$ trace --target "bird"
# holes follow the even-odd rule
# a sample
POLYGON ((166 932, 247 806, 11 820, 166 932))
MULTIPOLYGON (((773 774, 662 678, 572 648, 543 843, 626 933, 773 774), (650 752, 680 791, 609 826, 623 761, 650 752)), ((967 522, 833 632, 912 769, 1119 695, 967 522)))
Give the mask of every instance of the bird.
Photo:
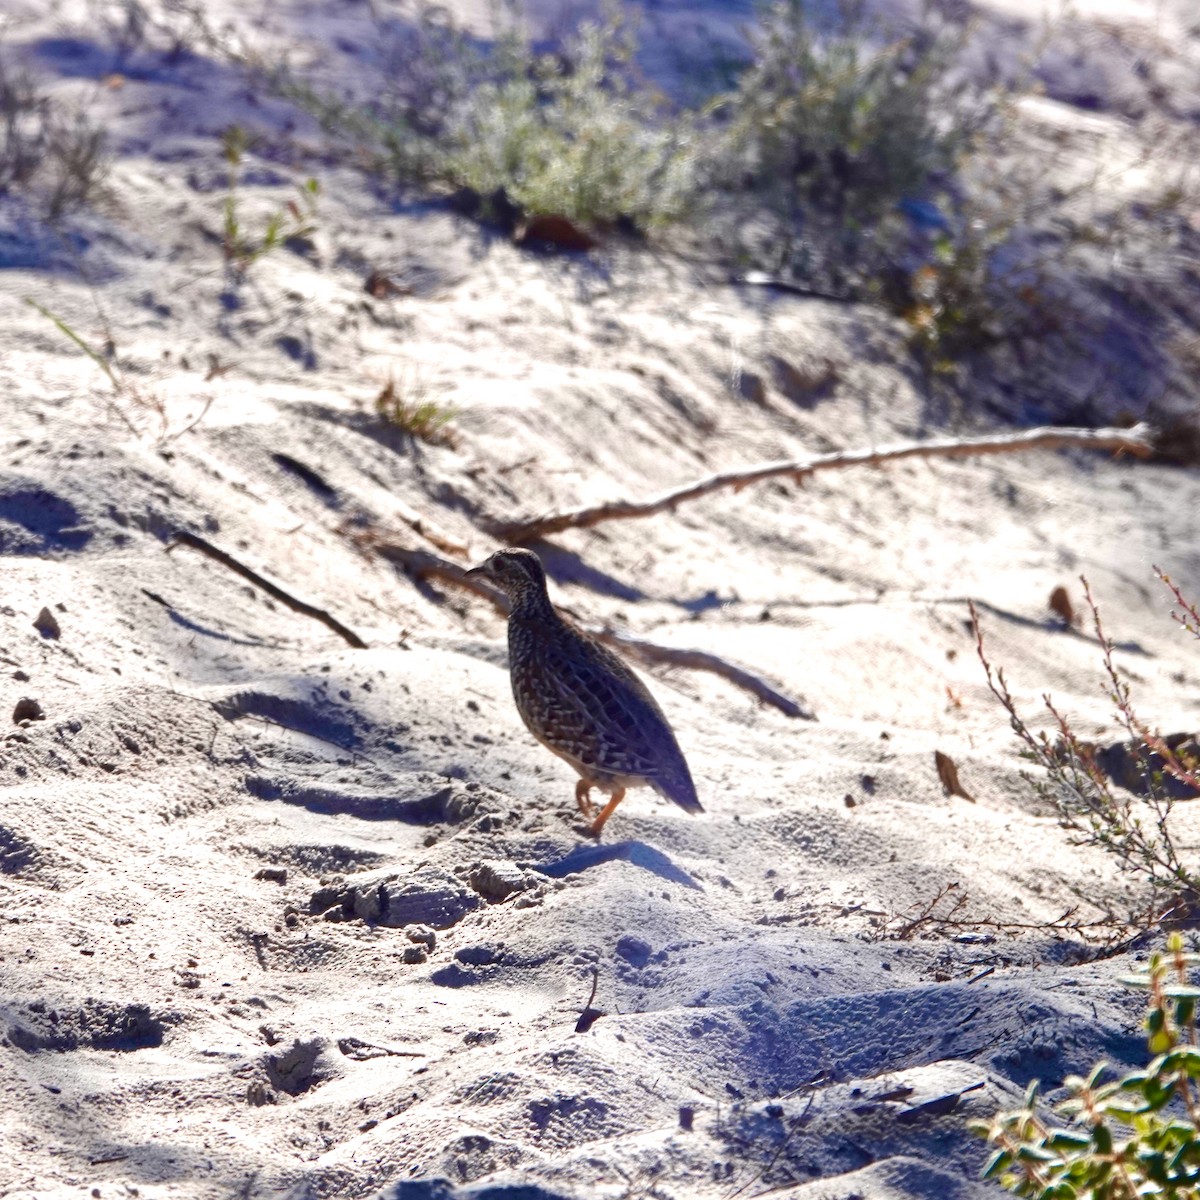
POLYGON ((510 678, 517 709, 526 727, 541 744, 571 765, 580 777, 576 785, 576 801, 585 819, 592 820, 587 833, 597 838, 629 788, 647 786, 692 814, 703 811, 686 761, 665 715, 641 679, 613 652, 558 613, 549 599, 544 569, 538 556, 526 548, 505 548, 465 574, 493 585, 509 599, 508 636, 510 678), (593 788, 609 794, 610 798, 598 815, 589 797, 593 788))

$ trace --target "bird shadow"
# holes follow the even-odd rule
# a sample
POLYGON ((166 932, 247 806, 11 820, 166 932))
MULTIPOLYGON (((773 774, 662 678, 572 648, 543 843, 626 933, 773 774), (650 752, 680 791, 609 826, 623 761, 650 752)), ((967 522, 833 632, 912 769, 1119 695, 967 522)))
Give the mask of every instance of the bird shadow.
POLYGON ((695 890, 703 890, 703 886, 659 849, 637 840, 600 845, 579 845, 563 857, 553 861, 534 865, 533 869, 552 878, 558 878, 583 871, 610 861, 624 860, 661 878, 695 890))

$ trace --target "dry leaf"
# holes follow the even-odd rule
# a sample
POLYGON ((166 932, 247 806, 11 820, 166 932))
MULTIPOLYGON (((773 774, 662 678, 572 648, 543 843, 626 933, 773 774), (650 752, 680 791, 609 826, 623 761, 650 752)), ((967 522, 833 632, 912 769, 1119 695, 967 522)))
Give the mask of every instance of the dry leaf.
POLYGON ((975 804, 975 799, 961 785, 958 778, 958 770, 954 760, 942 752, 935 750, 935 763, 945 796, 957 796, 975 804))
POLYGON ((1076 614, 1066 589, 1061 585, 1054 588, 1049 598, 1048 607, 1059 616, 1069 628, 1074 625, 1076 614))

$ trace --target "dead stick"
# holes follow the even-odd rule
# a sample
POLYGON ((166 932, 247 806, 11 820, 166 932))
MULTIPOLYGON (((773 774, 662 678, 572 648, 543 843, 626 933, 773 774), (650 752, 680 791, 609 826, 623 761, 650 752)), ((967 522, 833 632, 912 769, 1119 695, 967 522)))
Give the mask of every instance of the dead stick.
MULTIPOLYGON (((583 625, 585 631, 601 642, 632 652, 645 661, 709 672, 719 676, 793 718, 816 720, 815 716, 790 697, 778 691, 756 675, 717 656, 701 650, 671 647, 638 639, 606 627, 583 625)), ((438 578, 488 599, 503 616, 508 614, 510 605, 506 596, 486 583, 467 576, 465 568, 429 552, 410 549, 391 542, 373 540, 371 545, 380 555, 401 566, 418 578, 438 578)))
POLYGON ((484 525, 487 531, 512 543, 520 543, 573 528, 587 527, 611 520, 649 517, 722 489, 739 490, 753 483, 787 475, 797 481, 820 471, 876 465, 908 458, 952 458, 1068 447, 1129 453, 1141 457, 1153 452, 1150 427, 1141 425, 1130 429, 1087 429, 1056 427, 1044 427, 1011 434, 959 439, 942 439, 903 443, 871 449, 848 450, 796 459, 770 462, 746 469, 717 473, 642 501, 616 500, 593 506, 565 509, 538 517, 508 521, 491 518, 484 525))
POLYGON ((211 558, 249 581, 272 597, 292 610, 321 622, 355 649, 367 649, 366 642, 326 611, 306 603, 294 597, 199 536, 186 531, 177 532, 167 547, 168 553, 178 545, 186 545, 211 558))

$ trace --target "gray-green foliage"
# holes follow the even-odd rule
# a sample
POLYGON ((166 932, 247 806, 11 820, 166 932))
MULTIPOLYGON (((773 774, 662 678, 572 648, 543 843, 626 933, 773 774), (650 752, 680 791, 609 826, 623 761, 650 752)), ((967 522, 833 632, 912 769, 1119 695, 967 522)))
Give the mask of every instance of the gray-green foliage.
POLYGON ((331 95, 292 70, 260 65, 274 85, 356 146, 361 157, 399 184, 470 195, 476 213, 559 214, 586 225, 631 224, 644 231, 679 230, 690 246, 728 265, 761 268, 845 297, 883 298, 912 320, 915 344, 933 362, 981 347, 996 336, 990 288, 993 241, 977 238, 960 171, 998 112, 998 94, 969 86, 956 65, 966 34, 924 19, 892 34, 866 22, 859 0, 843 0, 832 18, 814 20, 812 0, 774 0, 764 5, 742 61, 714 45, 718 70, 692 63, 695 78, 710 78, 716 93, 669 103, 640 71, 634 27, 617 5, 599 22, 585 23, 550 53, 538 48, 514 21, 488 45, 466 34, 436 5, 420 4, 408 19, 380 22, 384 85, 363 100, 331 95), (903 208, 922 203, 938 230, 918 229, 903 208))
POLYGON ((986 118, 987 106, 969 105, 965 87, 952 70, 962 37, 927 26, 879 41, 869 36, 859 4, 843 4, 835 26, 815 24, 804 0, 778 0, 765 7, 753 44, 753 58, 731 90, 713 100, 709 110, 720 123, 709 157, 719 195, 744 217, 756 213, 764 221, 759 248, 742 245, 742 252, 775 268, 804 270, 804 255, 835 255, 847 265, 878 266, 879 254, 903 234, 897 204, 937 192, 948 193, 960 158, 969 150, 976 127, 986 118))
POLYGON ((327 126, 368 144, 378 166, 400 183, 471 189, 484 201, 502 187, 511 203, 526 214, 559 214, 583 222, 611 222, 623 217, 646 229, 683 219, 695 192, 691 160, 696 148, 692 122, 669 112, 655 91, 638 80, 631 66, 636 44, 629 26, 616 14, 600 22, 584 22, 556 54, 538 53, 528 38, 513 26, 485 51, 434 6, 422 5, 409 23, 387 28, 383 34, 386 86, 369 103, 356 105, 321 93, 293 73, 277 69, 270 73, 276 87, 311 110, 327 126))
POLYGON ((451 181, 486 195, 501 187, 528 213, 558 213, 583 222, 627 217, 645 229, 679 220, 687 213, 692 197, 691 156, 694 138, 685 122, 667 115, 651 90, 633 85, 628 71, 635 48, 630 31, 614 20, 603 24, 585 23, 560 55, 533 56, 526 46, 513 42, 499 60, 500 70, 460 106, 448 137, 445 170, 451 181))
POLYGON ((1071 1098, 1050 1110, 1040 1100, 1038 1083, 1031 1084, 1021 1108, 997 1114, 993 1120, 973 1127, 996 1148, 983 1173, 1018 1196, 1041 1200, 1195 1200, 1200 1193, 1200 1047, 1197 1036, 1196 1005, 1200 990, 1189 978, 1189 970, 1200 963, 1200 955, 1185 953, 1182 936, 1172 934, 1165 953, 1153 954, 1147 969, 1123 981, 1148 993, 1144 1023, 1150 1060, 1145 1068, 1104 1083, 1105 1066, 1097 1066, 1086 1078, 1072 1077, 1065 1082, 1071 1098))
MULTIPOLYGON (((637 70, 635 32, 618 10, 580 27, 556 53, 538 53, 526 35, 513 27, 486 51, 432 6, 421 7, 407 25, 391 27, 384 38, 387 84, 369 104, 355 105, 321 94, 293 75, 275 71, 274 81, 331 126, 369 143, 397 180, 470 188, 484 198, 501 187, 520 209, 598 223, 625 217, 646 229, 714 216, 716 200, 739 220, 765 218, 774 245, 761 264, 778 268, 797 242, 836 229, 843 244, 868 241, 883 224, 897 223, 896 203, 947 182, 969 142, 979 112, 968 112, 951 68, 957 42, 929 28, 873 45, 856 8, 842 12, 835 30, 811 23, 804 0, 782 0, 763 9, 761 28, 733 86, 693 109, 672 107, 637 70)), ((742 245, 738 253, 764 257, 742 245)))
POLYGON ((42 90, 27 72, 7 66, 0 60, 0 193, 19 193, 28 197, 39 214, 53 221, 99 197, 108 168, 104 133, 80 111, 71 111, 42 90))

